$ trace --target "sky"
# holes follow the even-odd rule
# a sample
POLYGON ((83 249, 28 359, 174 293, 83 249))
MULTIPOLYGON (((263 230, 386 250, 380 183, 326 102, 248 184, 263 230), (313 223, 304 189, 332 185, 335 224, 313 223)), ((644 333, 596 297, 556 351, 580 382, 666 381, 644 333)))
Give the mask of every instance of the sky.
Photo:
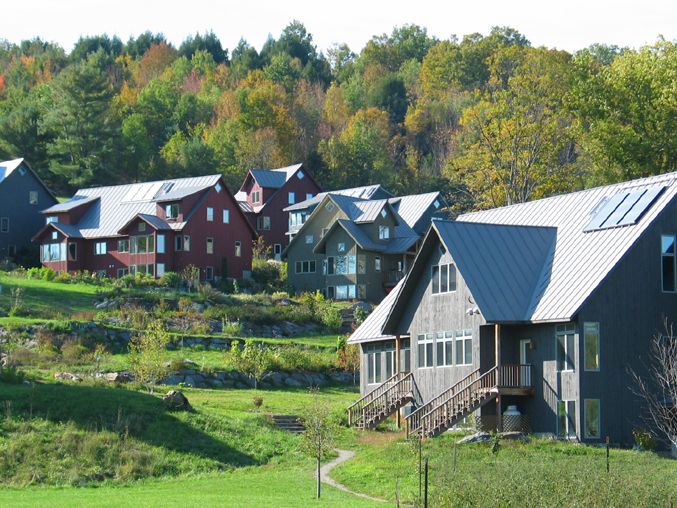
POLYGON ((677 0, 571 0, 555 2, 551 0, 390 0, 386 1, 342 0, 335 2, 300 0, 192 0, 179 2, 175 0, 4 0, 0 12, 3 21, 0 38, 15 42, 36 37, 58 43, 68 51, 81 35, 115 34, 124 41, 147 30, 163 33, 177 48, 188 35, 211 30, 219 37, 224 48, 233 49, 242 37, 259 50, 270 34, 277 38, 285 26, 294 19, 301 21, 313 36, 313 40, 322 52, 336 43, 346 43, 358 53, 372 36, 392 32, 393 27, 413 23, 426 28, 429 34, 444 39, 476 32, 487 34, 492 26, 511 26, 526 36, 533 45, 562 49, 572 52, 597 42, 633 47, 654 43, 660 35, 670 40, 677 38, 677 0))

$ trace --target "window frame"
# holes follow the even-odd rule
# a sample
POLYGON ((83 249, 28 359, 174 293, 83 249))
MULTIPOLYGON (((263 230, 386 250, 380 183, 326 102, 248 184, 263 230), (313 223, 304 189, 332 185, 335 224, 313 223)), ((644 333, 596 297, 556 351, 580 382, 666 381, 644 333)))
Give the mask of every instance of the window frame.
POLYGON ((165 205, 165 218, 169 220, 170 219, 177 219, 180 213, 179 203, 172 203, 174 204, 169 204, 165 205))
POLYGON ((381 257, 379 256, 375 256, 374 259, 374 268, 375 272, 381 272, 382 265, 381 262, 381 257))
POLYGON ((94 243, 94 254, 98 256, 107 254, 107 242, 105 241, 99 241, 94 243))
POLYGON ((600 326, 599 322, 583 322, 584 337, 583 346, 584 360, 583 358, 584 371, 589 372, 599 372, 601 367, 601 356, 600 351, 601 347, 600 326), (596 328, 596 367, 588 368, 588 342, 590 335, 588 333, 589 328, 592 328, 596 328))
POLYGON ((156 264, 155 273, 157 277, 162 277, 166 272, 166 267, 165 263, 161 262, 157 263, 156 264))
POLYGON ((454 293, 457 289, 457 269, 454 263, 440 263, 431 266, 431 294, 436 295, 454 293))
POLYGON ((601 439, 601 400, 598 398, 587 398, 583 400, 583 432, 584 438, 589 439, 593 439, 597 440, 601 439), (596 430, 596 435, 592 435, 588 433, 588 416, 591 412, 588 407, 588 403, 596 403, 597 407, 596 430))
POLYGON ((255 190, 257 191, 252 191, 251 195, 252 199, 252 203, 260 203, 261 201, 261 191, 259 190, 255 190))
POLYGON ((230 210, 228 209, 223 209, 222 212, 222 220, 224 224, 230 224, 230 210))
POLYGON ((129 238, 125 239, 122 239, 118 240, 117 251, 119 253, 129 253, 130 251, 130 242, 129 238))
POLYGON ((39 203, 39 195, 38 191, 34 190, 30 190, 32 191, 29 191, 29 204, 32 205, 38 205, 39 203))
POLYGON ((382 240, 389 240, 390 238, 390 227, 385 225, 379 225, 379 239, 382 240))
POLYGON ((661 291, 664 293, 668 293, 672 294, 677 293, 677 235, 671 235, 661 234, 661 243, 660 247, 661 257, 661 291), (672 289, 666 289, 666 283, 665 264, 667 258, 671 258, 672 272, 672 289), (672 252, 666 254, 663 241, 668 238, 672 239, 672 252))
POLYGON ((435 337, 435 352, 436 356, 435 361, 435 366, 442 368, 450 367, 454 366, 455 355, 454 357, 455 350, 454 346, 455 338, 454 332, 450 331, 445 331, 443 332, 436 332, 435 337))
POLYGON ((422 334, 417 334, 417 369, 427 369, 434 368, 435 364, 434 357, 435 344, 434 344, 434 333, 426 333, 422 334))
POLYGON ((234 243, 235 253, 235 257, 242 257, 242 242, 238 240, 237 239, 234 243))
POLYGON ((577 437, 576 420, 576 399, 557 399, 557 405, 556 417, 557 419, 557 436, 562 438, 569 439, 577 437), (564 414, 560 414, 561 406, 562 404, 564 407, 564 414), (563 417, 565 424, 563 429, 561 423, 563 417), (573 423, 573 434, 571 428, 569 423, 573 423))
POLYGON ((556 345, 556 366, 557 372, 575 372, 576 369, 575 360, 576 338, 577 332, 575 323, 568 323, 556 325, 555 337, 556 345), (564 337, 563 348, 560 347, 560 337, 564 337), (573 347, 573 351, 569 355, 569 343, 571 343, 571 347, 573 347), (562 350, 564 355, 562 359, 560 359, 560 353, 562 350), (568 339, 569 335, 573 335, 571 341, 568 339), (569 368, 568 358, 571 362, 569 368))
POLYGON ((205 280, 208 281, 213 281, 214 279, 214 267, 212 266, 206 266, 205 269, 205 280))
POLYGON ((464 330, 458 330, 454 332, 454 365, 459 366, 469 366, 473 365, 473 333, 471 329, 466 329, 464 330), (459 363, 459 349, 463 363, 459 363), (468 355, 470 360, 468 363, 468 355))
POLYGON ((206 207, 206 221, 209 222, 213 222, 214 220, 214 208, 212 207, 206 207))
POLYGON ((206 237, 206 254, 214 254, 214 238, 212 237, 206 237))
POLYGON ((296 203, 296 199, 295 192, 293 191, 289 191, 288 194, 288 204, 291 205, 292 205, 296 203))

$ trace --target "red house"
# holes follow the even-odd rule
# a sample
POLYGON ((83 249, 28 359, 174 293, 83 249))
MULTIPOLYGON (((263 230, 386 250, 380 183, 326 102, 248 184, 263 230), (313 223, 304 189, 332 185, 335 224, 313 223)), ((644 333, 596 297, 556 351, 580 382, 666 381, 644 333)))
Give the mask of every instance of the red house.
POLYGON ((272 246, 272 251, 276 259, 280 259, 282 251, 289 241, 287 234, 289 213, 284 211, 287 206, 312 198, 322 190, 301 163, 290 167, 269 170, 253 169, 249 171, 239 191, 235 196, 245 214, 260 236, 264 238, 267 245, 272 246))
POLYGON ((225 277, 242 278, 250 274, 252 259, 252 243, 255 233, 220 175, 206 176, 78 190, 71 200, 53 206, 41 212, 46 216, 46 224, 32 240, 40 244, 42 265, 56 270, 70 272, 89 270, 102 276, 120 277, 129 273, 145 273, 158 277, 169 271, 179 272, 187 266, 194 265, 200 269, 200 279, 210 281, 225 277))

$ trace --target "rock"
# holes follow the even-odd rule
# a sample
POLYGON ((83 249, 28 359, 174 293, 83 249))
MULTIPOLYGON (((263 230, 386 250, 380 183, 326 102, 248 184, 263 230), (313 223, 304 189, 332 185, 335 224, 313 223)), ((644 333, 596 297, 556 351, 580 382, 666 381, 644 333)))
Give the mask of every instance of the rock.
POLYGON ((170 385, 179 385, 179 384, 184 382, 184 377, 179 375, 170 375, 161 382, 161 384, 170 385))
POLYGON ((286 378, 284 382, 287 386, 292 387, 304 387, 305 383, 302 382, 292 376, 286 378))
POLYGON ((288 306, 292 305, 292 301, 290 299, 286 298, 281 298, 277 303, 278 306, 288 306))
POLYGON ((133 379, 129 373, 125 372, 109 372, 103 374, 103 377, 106 381, 118 383, 124 383, 131 382, 133 379))
POLYGON ((359 301, 354 304, 350 307, 350 310, 354 312, 356 309, 360 308, 369 314, 372 310, 372 305, 367 302, 363 301, 359 301))
POLYGON ((195 374, 197 375, 190 376, 186 376, 185 378, 185 382, 186 386, 195 387, 204 387, 205 385, 205 377, 199 374, 195 374))
POLYGON ((274 386, 279 387, 283 385, 284 383, 284 378, 282 374, 278 372, 272 372, 268 379, 270 383, 274 386))
POLYGON ((185 396, 181 391, 174 390, 170 390, 162 399, 165 406, 168 410, 177 411, 194 411, 188 400, 185 396))
POLYGON ((82 378, 73 373, 67 372, 56 372, 54 378, 60 380, 65 380, 77 382, 81 382, 82 378))
POLYGON ((479 442, 486 442, 491 440, 491 436, 485 432, 477 432, 477 433, 467 436, 456 442, 459 444, 479 442))
POLYGON ((225 388, 231 388, 235 387, 235 382, 231 380, 226 380, 222 381, 222 386, 225 388))

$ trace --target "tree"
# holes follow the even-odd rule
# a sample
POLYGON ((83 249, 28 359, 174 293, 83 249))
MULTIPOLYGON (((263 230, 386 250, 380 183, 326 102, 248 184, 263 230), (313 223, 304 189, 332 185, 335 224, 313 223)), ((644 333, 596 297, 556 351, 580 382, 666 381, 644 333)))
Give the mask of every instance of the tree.
POLYGON ((331 419, 329 407, 327 403, 321 399, 319 388, 311 388, 311 402, 307 405, 306 410, 302 418, 306 431, 302 434, 301 447, 304 452, 316 459, 317 484, 316 493, 318 500, 321 495, 321 458, 334 448, 334 442, 337 431, 337 426, 331 419))
POLYGON ((168 373, 168 367, 165 365, 166 361, 166 348, 169 342, 169 335, 161 320, 156 320, 149 323, 145 331, 135 334, 130 341, 129 346, 129 359, 132 371, 136 380, 144 385, 152 394, 154 386, 168 373))
POLYGON ((201 50, 209 52, 213 57, 215 62, 219 64, 224 64, 228 63, 228 57, 227 50, 224 50, 218 37, 211 31, 202 36, 199 32, 194 36, 189 36, 181 45, 178 50, 180 55, 189 59, 197 52, 201 50))
POLYGON ((631 369, 630 373, 634 383, 633 392, 643 400, 646 409, 645 418, 649 424, 656 429, 677 449, 677 336, 674 332, 671 324, 665 322, 665 334, 655 335, 650 341, 648 361, 645 374, 631 369))
POLYGON ((254 381, 254 388, 258 390, 258 383, 266 377, 275 360, 276 355, 271 349, 250 341, 245 343, 244 347, 241 348, 236 345, 232 346, 228 354, 228 361, 235 369, 243 373, 254 381))
POLYGON ((346 340, 345 336, 339 336, 337 343, 337 364, 339 368, 352 372, 353 376, 353 384, 356 384, 356 373, 359 372, 361 359, 360 356, 360 347, 356 344, 348 344, 346 340))

